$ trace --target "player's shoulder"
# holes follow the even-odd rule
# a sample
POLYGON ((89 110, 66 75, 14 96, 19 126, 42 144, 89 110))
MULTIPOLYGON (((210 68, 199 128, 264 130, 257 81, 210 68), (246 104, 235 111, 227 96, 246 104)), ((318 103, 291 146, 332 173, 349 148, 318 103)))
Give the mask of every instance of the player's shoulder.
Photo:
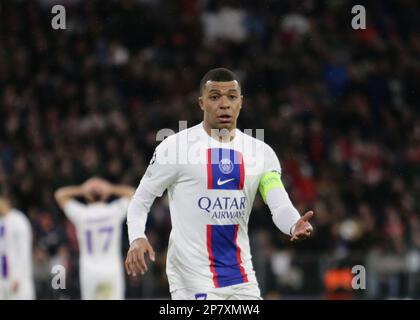
POLYGON ((157 152, 163 152, 169 149, 171 154, 178 152, 180 146, 182 146, 189 143, 187 142, 191 140, 192 136, 195 135, 200 136, 200 129, 201 123, 192 127, 184 129, 176 133, 169 135, 158 144, 156 148, 157 152))
POLYGON ((25 214, 21 211, 15 208, 12 208, 10 214, 10 216, 14 219, 22 220, 26 220, 27 218, 25 214))
POLYGON ((13 208, 14 209, 11 209, 10 217, 13 221, 22 225, 29 226, 30 226, 30 222, 28 217, 21 211, 17 209, 13 208))
POLYGON ((251 146, 255 146, 257 150, 268 152, 274 152, 270 145, 269 145, 264 141, 249 134, 245 132, 243 132, 238 129, 240 135, 241 135, 245 145, 251 146))
POLYGON ((112 208, 112 202, 106 202, 98 201, 100 202, 95 202, 87 204, 84 208, 84 214, 80 215, 80 219, 84 220, 92 218, 96 218, 104 216, 110 215, 110 211, 112 208))
POLYGON ((109 206, 117 205, 121 205, 121 204, 123 205, 130 202, 131 198, 126 196, 122 196, 124 197, 120 197, 115 199, 108 203, 106 204, 109 206))
POLYGON ((88 205, 75 199, 70 199, 65 203, 64 208, 64 210, 80 210, 85 209, 89 206, 88 205))

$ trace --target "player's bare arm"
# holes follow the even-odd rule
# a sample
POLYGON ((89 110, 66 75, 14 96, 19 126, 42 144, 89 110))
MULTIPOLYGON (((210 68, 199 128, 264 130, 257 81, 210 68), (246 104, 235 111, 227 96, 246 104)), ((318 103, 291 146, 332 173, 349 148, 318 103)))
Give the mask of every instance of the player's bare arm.
POLYGON ((121 197, 126 197, 131 198, 133 195, 135 191, 135 190, 133 187, 125 185, 112 185, 111 188, 110 193, 116 196, 121 197))
POLYGON ((94 177, 86 181, 86 187, 90 192, 94 193, 100 197, 101 201, 105 201, 111 195, 119 197, 124 197, 131 198, 135 191, 133 187, 126 185, 120 185, 112 184, 104 179, 98 177, 94 177))
POLYGON ((9 201, 7 199, 0 196, 0 217, 4 216, 11 210, 11 206, 9 201))
POLYGON ((118 197, 122 197, 131 198, 136 190, 133 187, 125 185, 120 185, 106 184, 102 189, 101 198, 104 200, 110 196, 113 195, 118 197))
POLYGON ((89 192, 87 192, 86 186, 80 185, 82 186, 71 186, 63 187, 59 189, 55 192, 54 196, 61 209, 63 209, 67 203, 69 201, 76 197, 83 196, 88 196, 89 192))

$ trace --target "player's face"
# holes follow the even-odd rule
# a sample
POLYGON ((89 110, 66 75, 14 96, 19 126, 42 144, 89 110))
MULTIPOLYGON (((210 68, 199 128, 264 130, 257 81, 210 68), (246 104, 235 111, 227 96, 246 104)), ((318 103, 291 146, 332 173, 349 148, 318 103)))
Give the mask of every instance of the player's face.
POLYGON ((204 113, 204 119, 205 125, 211 129, 225 129, 232 130, 236 128, 237 119, 239 115, 243 99, 239 85, 237 81, 228 81, 224 82, 208 81, 205 85, 202 95, 199 99, 199 104, 204 113))

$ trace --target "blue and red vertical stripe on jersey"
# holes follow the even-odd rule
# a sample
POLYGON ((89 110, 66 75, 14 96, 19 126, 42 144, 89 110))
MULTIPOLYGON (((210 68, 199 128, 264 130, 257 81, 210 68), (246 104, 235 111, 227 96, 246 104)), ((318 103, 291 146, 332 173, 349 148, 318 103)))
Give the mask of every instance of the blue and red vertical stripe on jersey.
POLYGON ((207 185, 208 189, 237 190, 242 190, 244 185, 245 173, 243 157, 242 153, 233 149, 217 148, 212 148, 207 150, 207 185))
POLYGON ((237 243, 238 227, 240 227, 236 224, 234 225, 207 225, 207 247, 210 264, 210 270, 213 275, 213 282, 216 288, 229 286, 248 282, 248 277, 242 265, 241 254, 241 250, 237 243))
MULTIPOLYGON (((5 254, 0 252, 0 256, 1 274, 3 278, 7 278, 8 274, 8 267, 7 258, 5 254)), ((5 241, 5 225, 0 225, 0 242, 5 241)))

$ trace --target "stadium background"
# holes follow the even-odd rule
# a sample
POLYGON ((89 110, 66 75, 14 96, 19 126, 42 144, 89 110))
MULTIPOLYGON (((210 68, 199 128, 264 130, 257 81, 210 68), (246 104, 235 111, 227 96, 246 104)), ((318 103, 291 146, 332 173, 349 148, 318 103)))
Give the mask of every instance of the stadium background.
MULTIPOLYGON (((268 210, 258 196, 249 223, 254 264, 265 299, 290 298, 420 298, 420 118, 419 114, 420 44, 420 9, 417 1, 315 1, 202 1, 196 0, 48 1, 20 1, 4 0, 0 8, 0 181, 2 190, 13 200, 13 204, 29 216, 34 231, 34 267, 38 299, 80 299, 78 279, 78 249, 74 229, 54 202, 53 191, 60 186, 80 183, 95 174, 115 182, 137 186, 156 145, 156 132, 163 127, 178 130, 178 120, 187 120, 190 127, 202 120, 202 114, 196 103, 199 81, 210 68, 221 66, 233 69, 243 78, 244 107, 239 120, 239 128, 265 128, 265 140, 274 148, 282 163, 284 183, 299 211, 314 209, 315 234, 311 240, 291 246, 275 227, 268 210), (67 290, 51 290, 51 265, 61 264, 67 267, 67 290), (351 267, 356 264, 365 265, 367 290, 349 290, 351 267), (52 30, 51 6, 62 3, 66 8, 67 30, 52 30), (351 8, 357 4, 365 5, 367 13, 367 30, 353 30, 351 8)), ((156 263, 143 279, 127 279, 127 298, 169 298, 164 266, 170 223, 167 200, 163 198, 156 201, 148 220, 148 235, 158 255, 156 263)), ((124 230, 123 253, 127 250, 126 226, 124 230)))

